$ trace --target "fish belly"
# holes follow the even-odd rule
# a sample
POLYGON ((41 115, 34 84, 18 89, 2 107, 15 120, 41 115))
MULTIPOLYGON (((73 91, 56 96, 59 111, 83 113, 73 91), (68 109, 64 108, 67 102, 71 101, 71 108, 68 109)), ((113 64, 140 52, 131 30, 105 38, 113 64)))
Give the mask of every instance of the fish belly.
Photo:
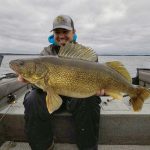
POLYGON ((76 90, 74 91, 66 89, 57 89, 55 90, 57 94, 58 93, 60 95, 68 96, 69 97, 80 98, 84 98, 92 96, 96 94, 96 90, 94 90, 94 89, 90 91, 76 90))

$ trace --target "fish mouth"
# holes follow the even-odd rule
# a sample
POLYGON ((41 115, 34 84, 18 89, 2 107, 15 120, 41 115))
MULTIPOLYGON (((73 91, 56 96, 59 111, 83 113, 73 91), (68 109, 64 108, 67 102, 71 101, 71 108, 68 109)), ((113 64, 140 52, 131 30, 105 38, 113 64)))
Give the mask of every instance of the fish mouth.
POLYGON ((19 63, 18 65, 17 61, 13 60, 9 62, 9 64, 10 68, 16 72, 16 75, 19 75, 19 63))

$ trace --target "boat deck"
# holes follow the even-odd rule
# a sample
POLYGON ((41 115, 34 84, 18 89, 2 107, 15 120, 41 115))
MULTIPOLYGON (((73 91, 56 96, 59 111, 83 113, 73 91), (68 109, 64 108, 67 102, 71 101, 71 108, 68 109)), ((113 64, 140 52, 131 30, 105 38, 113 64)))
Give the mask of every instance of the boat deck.
MULTIPOLYGON (((129 103, 129 99, 131 99, 127 96, 122 99, 124 100, 111 100, 111 97, 107 96, 101 96, 102 102, 100 106, 101 106, 101 115, 116 115, 114 114, 121 115, 127 115, 125 114, 132 115, 150 115, 150 98, 147 99, 144 103, 142 110, 138 112, 134 112, 132 109, 131 105, 129 103)), ((0 109, 0 114, 5 114, 7 112, 7 115, 9 114, 11 115, 15 114, 16 115, 23 115, 24 113, 23 101, 25 93, 27 92, 27 89, 25 87, 23 90, 23 88, 19 90, 22 91, 21 94, 15 94, 14 92, 14 95, 17 95, 16 100, 14 104, 10 104, 5 107, 1 108, 0 109), (8 109, 9 109, 8 113, 7 111, 8 109)))
MULTIPOLYGON (((24 111, 23 105, 22 104, 24 96, 26 92, 26 91, 31 87, 26 84, 19 82, 18 83, 16 78, 11 78, 13 79, 6 79, 0 80, 0 92, 1 90, 0 96, 0 106, 2 106, 2 104, 1 102, 4 101, 6 102, 7 96, 10 93, 14 93, 12 94, 16 95, 16 102, 13 106, 12 104, 11 106, 5 103, 7 107, 8 108, 2 107, 0 107, 0 114, 4 114, 7 110, 10 107, 9 112, 8 110, 7 114, 19 114, 23 115, 24 111)), ((132 115, 150 115, 150 98, 144 102, 144 105, 142 110, 138 112, 134 112, 129 104, 129 97, 124 97, 123 101, 115 100, 109 101, 107 100, 111 98, 106 96, 104 97, 100 97, 102 98, 101 111, 101 115, 111 115, 115 114, 119 115, 127 115, 125 114, 132 115)), ((137 71, 138 78, 139 82, 140 85, 145 86, 148 88, 150 88, 150 69, 142 69, 138 68, 137 71)))
MULTIPOLYGON (((99 139, 99 143, 107 145, 107 144, 120 145, 149 145, 150 143, 150 108, 150 98, 145 102, 141 111, 139 112, 134 112, 129 104, 129 97, 124 97, 123 101, 117 100, 113 100, 108 102, 109 97, 102 97, 100 124, 99 139)), ((0 110, 0 118, 2 118, 0 129, 1 138, 7 140, 22 141, 26 141, 26 137, 24 133, 24 108, 22 103, 23 101, 24 95, 27 91, 27 89, 22 88, 20 93, 22 93, 21 95, 17 95, 16 99, 16 103, 7 105, 7 106, 0 110)), ((66 112, 61 112, 53 115, 53 130, 56 137, 56 143, 75 143, 75 135, 73 125, 73 121, 70 113, 66 112)))
MULTIPOLYGON (((150 150, 150 145, 98 145, 98 150, 150 150)), ((31 150, 31 149, 28 143, 18 142, 12 142, 8 141, 6 142, 1 146, 0 150, 31 150)), ((54 150, 78 150, 76 145, 74 144, 62 143, 64 144, 57 143, 56 145, 55 143, 55 147, 54 150)))

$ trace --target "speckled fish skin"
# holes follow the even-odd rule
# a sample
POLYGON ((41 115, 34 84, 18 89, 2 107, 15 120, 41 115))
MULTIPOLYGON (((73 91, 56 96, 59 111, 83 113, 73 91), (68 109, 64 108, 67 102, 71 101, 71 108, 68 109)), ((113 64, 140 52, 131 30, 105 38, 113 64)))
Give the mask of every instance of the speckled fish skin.
POLYGON ((129 90, 125 87, 132 88, 132 85, 127 82, 122 76, 104 64, 100 64, 92 62, 77 60, 66 59, 47 56, 48 57, 33 58, 35 59, 29 60, 18 60, 12 61, 10 62, 11 66, 11 68, 15 70, 30 82, 35 84, 43 88, 49 86, 50 86, 59 94, 67 96, 76 97, 87 97, 96 94, 96 91, 100 89, 114 88, 118 90, 119 91, 123 91, 125 92, 129 90), (22 68, 20 67, 22 62, 24 64, 22 68))
POLYGON ((112 91, 119 93, 128 93, 131 98, 131 102, 135 111, 137 111, 141 109, 145 98, 149 97, 150 95, 149 91, 141 87, 139 88, 134 86, 120 74, 116 71, 110 67, 105 64, 101 64, 99 63, 80 60, 67 59, 63 58, 59 58, 48 56, 42 57, 32 59, 24 60, 15 60, 10 62, 10 67, 18 73, 22 75, 25 79, 41 88, 46 91, 49 87, 55 91, 59 95, 63 95, 71 97, 82 98, 91 96, 96 94, 97 90, 105 89, 105 93, 111 95, 112 91), (140 99, 137 103, 137 95, 140 99), (143 89, 144 90, 144 94, 142 94, 143 89), (145 94, 145 90, 146 90, 146 94, 145 94))
POLYGON ((101 89, 114 88, 118 91, 122 91, 126 92, 128 91, 127 87, 132 89, 132 85, 119 74, 104 64, 100 64, 92 62, 77 60, 66 59, 58 58, 54 58, 52 57, 51 59, 47 58, 43 58, 42 62, 48 66, 49 70, 46 76, 45 77, 45 81, 47 81, 48 85, 52 87, 57 93, 62 95, 74 97, 87 97, 96 94, 96 91, 101 89))

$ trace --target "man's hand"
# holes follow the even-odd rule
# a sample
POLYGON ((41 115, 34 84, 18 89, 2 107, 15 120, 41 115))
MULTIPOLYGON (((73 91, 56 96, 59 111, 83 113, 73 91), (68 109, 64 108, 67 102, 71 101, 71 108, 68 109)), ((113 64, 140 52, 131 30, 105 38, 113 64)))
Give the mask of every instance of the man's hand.
POLYGON ((17 79, 17 80, 21 82, 28 83, 28 81, 24 79, 20 74, 17 79))
POLYGON ((97 96, 101 96, 105 95, 105 93, 104 89, 97 91, 96 94, 97 96))

